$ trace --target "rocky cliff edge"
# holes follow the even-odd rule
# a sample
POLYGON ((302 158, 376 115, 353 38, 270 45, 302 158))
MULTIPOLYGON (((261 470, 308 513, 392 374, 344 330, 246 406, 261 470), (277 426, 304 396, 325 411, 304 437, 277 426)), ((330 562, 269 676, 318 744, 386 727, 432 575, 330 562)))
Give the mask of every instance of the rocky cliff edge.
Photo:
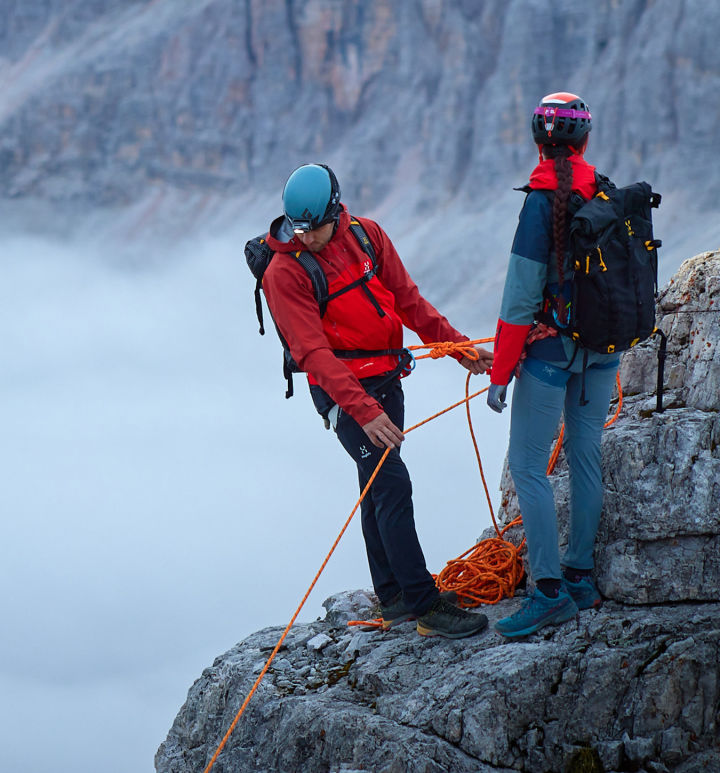
MULTIPOLYGON (((348 628, 347 620, 374 616, 375 598, 367 591, 344 592, 325 601, 326 619, 294 627, 216 764, 213 771, 326 771, 352 773, 416 773, 514 771, 690 773, 720 770, 720 360, 720 251, 705 253, 685 262, 659 297, 658 326, 668 335, 665 412, 656 414, 656 344, 649 341, 624 355, 621 370, 625 401, 620 419, 605 432, 603 470, 606 483, 604 514, 596 552, 597 580, 606 600, 600 609, 583 611, 575 621, 509 644, 491 630, 493 622, 518 607, 517 597, 483 609, 491 621, 489 630, 471 639, 455 641, 419 638, 408 623, 386 633, 348 628)), ((155 760, 157 773, 189 773, 204 770, 283 630, 270 627, 249 637, 216 660, 193 686, 155 760)), ((561 526, 567 519, 567 472, 561 461, 553 477, 561 526)), ((512 518, 516 509, 510 478, 505 474, 501 518, 512 518)))

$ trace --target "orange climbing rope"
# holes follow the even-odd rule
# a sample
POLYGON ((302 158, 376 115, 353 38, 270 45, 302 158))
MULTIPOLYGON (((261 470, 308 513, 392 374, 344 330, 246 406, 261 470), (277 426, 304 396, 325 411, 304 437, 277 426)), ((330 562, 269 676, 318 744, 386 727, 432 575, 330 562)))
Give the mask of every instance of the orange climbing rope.
MULTIPOLYGON (((560 452, 564 435, 564 422, 560 429, 559 434, 552 452, 550 456, 546 474, 550 475, 553 471, 556 465, 560 452)), ((623 402, 623 395, 619 372, 616 375, 616 382, 618 393, 618 404, 612 417, 604 424, 604 428, 608 427, 616 421, 622 408, 623 402)))
MULTIPOLYGON (((387 448, 379 462, 319 569, 288 624, 284 630, 261 671, 205 769, 203 773, 209 773, 233 732, 251 699, 258 688, 313 589, 368 491, 389 453, 391 448, 387 448)), ((414 346, 414 350, 426 347, 433 349, 442 346, 446 349, 445 354, 460 353, 471 359, 477 359, 478 355, 473 348, 475 344, 486 343, 494 339, 478 339, 457 344, 430 344, 414 346)), ((405 430, 404 435, 474 398, 487 391, 488 386, 469 396, 468 392, 469 376, 466 385, 466 397, 443 410, 405 430)), ((428 355, 421 356, 432 356, 432 352, 428 355)))
MULTIPOLYGON (((440 590, 455 590, 458 595, 458 602, 464 606, 473 607, 482 603, 493 604, 513 594, 524 573, 520 553, 525 543, 525 538, 518 546, 502 538, 510 528, 523 524, 520 516, 499 530, 482 465, 469 408, 469 401, 487 391, 487 387, 469 395, 470 373, 465 384, 465 398, 405 430, 406 434, 465 403, 469 427, 492 520, 497 536, 480 542, 449 562, 435 579, 440 590)), ((305 594, 205 769, 203 773, 209 773, 233 732, 251 699, 258 688, 298 616, 390 452, 388 447, 384 453, 305 594)), ((475 360, 479 357, 473 345, 492 342, 492 337, 456 344, 445 342, 411 346, 410 350, 429 348, 430 352, 415 359, 437 358, 456 353, 475 360)), ((605 424, 606 428, 616 420, 622 407, 622 392, 618 375, 617 380, 619 395, 618 405, 614 416, 605 424)), ((552 466, 547 468, 549 475, 557 459, 563 435, 563 426, 551 458, 552 466)), ((381 627, 382 620, 349 622, 369 627, 381 627)))
MULTIPOLYGON (((505 597, 512 596, 524 573, 522 560, 520 553, 525 543, 524 538, 518 546, 504 539, 505 533, 514 526, 521 524, 521 518, 516 518, 501 530, 498 526, 483 469, 468 402, 466 402, 467 420, 492 521, 497 536, 482 540, 456 558, 449 561, 436 577, 436 584, 441 591, 454 590, 457 594, 459 604, 468 607, 474 607, 483 604, 495 604, 505 597)), ((466 396, 469 389, 469 376, 466 382, 466 396)))

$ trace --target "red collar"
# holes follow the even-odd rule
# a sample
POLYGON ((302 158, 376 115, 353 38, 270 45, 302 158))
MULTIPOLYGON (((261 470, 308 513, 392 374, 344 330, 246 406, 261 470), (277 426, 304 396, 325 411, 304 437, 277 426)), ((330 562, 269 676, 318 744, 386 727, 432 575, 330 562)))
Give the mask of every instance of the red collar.
MULTIPOLYGON (((595 195, 597 188, 595 180, 595 167, 585 161, 584 157, 578 154, 573 154, 569 158, 573 168, 573 178, 572 191, 579 193, 584 199, 590 199, 595 195)), ((558 183, 553 159, 543 159, 536 167, 530 175, 530 187, 534 189, 557 190, 558 183)))

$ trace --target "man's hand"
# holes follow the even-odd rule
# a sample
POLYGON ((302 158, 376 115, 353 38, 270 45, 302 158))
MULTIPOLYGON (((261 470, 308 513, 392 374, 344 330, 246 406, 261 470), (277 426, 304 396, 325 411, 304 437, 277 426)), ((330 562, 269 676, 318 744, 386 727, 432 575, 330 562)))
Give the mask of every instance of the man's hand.
POLYGON ((477 345, 474 348, 478 355, 478 359, 470 359, 464 355, 459 363, 473 374, 478 375, 486 372, 491 368, 493 361, 493 353, 477 345))
POLYGON ((403 433, 390 419, 387 414, 383 412, 371 421, 362 426, 362 428, 376 447, 398 448, 404 439, 403 433))
POLYGON ((501 385, 491 384, 488 391, 487 399, 487 403, 490 408, 498 413, 502 413, 502 411, 507 405, 504 401, 506 396, 507 386, 505 385, 501 385))

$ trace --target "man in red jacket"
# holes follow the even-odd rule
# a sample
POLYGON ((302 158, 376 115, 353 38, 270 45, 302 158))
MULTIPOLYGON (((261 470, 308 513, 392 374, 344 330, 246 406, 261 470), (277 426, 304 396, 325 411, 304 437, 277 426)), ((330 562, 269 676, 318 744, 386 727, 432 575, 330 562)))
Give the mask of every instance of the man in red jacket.
MULTIPOLYGON (((404 399, 400 381, 408 362, 399 360, 404 325, 417 333, 423 341, 468 341, 421 295, 402 263, 390 239, 376 222, 363 218, 352 219, 340 201, 340 188, 330 167, 310 163, 293 171, 283 190, 284 221, 266 239, 275 254, 263 277, 263 288, 275 322, 299 368, 308 374, 312 398, 319 413, 332 424, 342 445, 357 464, 361 490, 366 485, 386 447, 392 448, 362 505, 362 526, 373 584, 380 601, 385 628, 416 617, 418 633, 458 638, 477 633, 487 625, 487 617, 455 607, 455 594, 440 595, 426 566, 415 528, 410 477, 399 453, 403 439, 404 399), (327 277, 329 299, 322 315, 309 274, 297 259, 303 251, 312 253, 327 277), (377 266, 358 240, 364 235, 370 242, 377 266), (351 228, 351 222, 360 225, 360 237, 351 228)), ((461 364, 474 374, 484 373, 492 364, 492 354, 477 346, 478 359, 458 358, 461 364)))

